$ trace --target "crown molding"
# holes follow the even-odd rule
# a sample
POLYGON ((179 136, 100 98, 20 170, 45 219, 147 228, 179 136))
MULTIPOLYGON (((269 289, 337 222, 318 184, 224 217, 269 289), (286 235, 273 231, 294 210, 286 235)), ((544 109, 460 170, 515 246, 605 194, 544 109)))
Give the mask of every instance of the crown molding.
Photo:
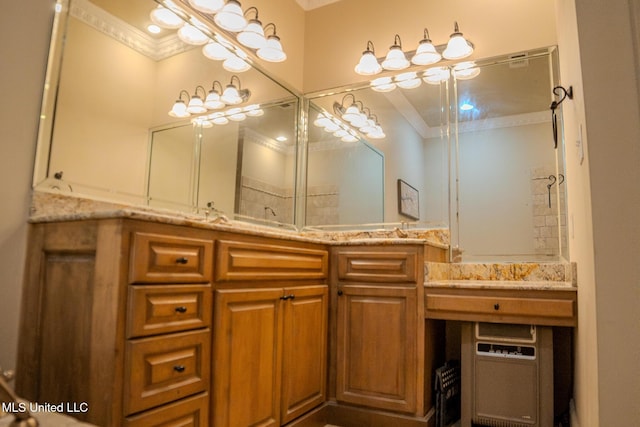
POLYGON ((158 61, 190 49, 190 46, 182 42, 175 33, 164 37, 160 39, 156 39, 152 37, 122 20, 108 13, 87 0, 74 0, 71 4, 69 14, 87 25, 121 43, 141 54, 154 60, 158 61))
POLYGON ((339 1, 340 0, 296 0, 296 1, 305 11, 309 11, 326 5, 329 4, 339 1))

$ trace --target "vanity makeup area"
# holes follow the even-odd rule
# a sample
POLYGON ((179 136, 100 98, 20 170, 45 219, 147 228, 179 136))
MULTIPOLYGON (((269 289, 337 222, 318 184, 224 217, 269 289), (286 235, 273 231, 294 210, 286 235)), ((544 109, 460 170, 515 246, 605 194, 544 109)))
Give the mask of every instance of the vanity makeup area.
POLYGON ((558 115, 558 149, 554 148, 549 107, 559 82, 556 48, 538 48, 505 57, 443 62, 436 73, 428 66, 413 66, 409 72, 384 72, 382 80, 306 94, 296 93, 260 68, 260 52, 234 48, 235 38, 186 1, 118 0, 60 0, 52 41, 37 153, 16 387, 18 395, 35 402, 87 402, 90 411, 72 415, 99 426, 364 426, 437 426, 435 371, 447 361, 460 360, 461 425, 552 426, 553 418, 566 409, 571 391, 571 328, 576 325, 576 267, 568 263, 561 108, 558 115), (149 36, 140 25, 163 3, 218 42, 222 51, 183 42, 175 33, 149 36), (366 115, 373 129, 359 130, 345 116, 354 105, 366 115), (196 97, 207 106, 187 116, 184 111, 196 97), (228 87, 237 89, 238 100, 223 95, 228 87))

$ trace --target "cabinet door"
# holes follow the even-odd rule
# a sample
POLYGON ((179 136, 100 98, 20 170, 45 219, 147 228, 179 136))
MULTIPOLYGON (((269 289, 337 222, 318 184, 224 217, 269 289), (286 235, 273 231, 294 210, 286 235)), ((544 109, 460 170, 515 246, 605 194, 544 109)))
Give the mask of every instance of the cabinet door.
POLYGON ((279 426, 281 375, 280 367, 281 353, 280 345, 282 332, 281 298, 284 294, 282 289, 260 289, 216 290, 215 295, 215 304, 213 384, 212 424, 216 427, 279 426))
POLYGON ((285 295, 287 299, 283 305, 284 323, 282 382, 282 424, 288 422, 325 401, 326 391, 327 338, 328 292, 328 286, 310 286, 306 287, 285 289, 285 295))
POLYGON ((383 409, 411 413, 415 412, 417 408, 417 292, 416 288, 360 286, 345 286, 339 285, 337 329, 337 360, 336 397, 340 401, 383 409))

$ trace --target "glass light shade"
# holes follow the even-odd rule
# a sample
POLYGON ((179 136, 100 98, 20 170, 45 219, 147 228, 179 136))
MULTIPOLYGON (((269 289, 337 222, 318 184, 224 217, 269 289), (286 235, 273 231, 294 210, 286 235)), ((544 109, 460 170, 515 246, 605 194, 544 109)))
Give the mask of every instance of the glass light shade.
POLYGON ((376 126, 375 131, 367 133, 366 137, 373 139, 382 139, 386 137, 385 133, 384 132, 380 126, 376 126))
POLYGON ((258 117, 264 115, 264 111, 256 104, 251 105, 247 106, 244 108, 244 112, 249 116, 254 117, 258 117))
POLYGON ((222 113, 216 113, 210 116, 210 118, 211 122, 217 125, 224 125, 229 123, 229 119, 222 113))
POLYGON ((198 114, 206 112, 206 109, 202 100, 198 95, 193 95, 190 100, 186 109, 189 113, 194 114, 198 114))
POLYGON ((194 26, 186 23, 178 30, 178 37, 184 42, 191 45, 202 45, 208 42, 209 40, 208 36, 194 26))
POLYGON ((226 88, 221 96, 221 100, 228 105, 236 105, 242 102, 242 98, 241 98, 237 88, 233 85, 229 84, 226 88))
POLYGON ((444 81, 448 79, 450 75, 449 69, 445 67, 434 67, 426 70, 424 74, 423 79, 427 84, 437 85, 444 81))
POLYGON ((203 128, 209 128, 213 127, 213 126, 212 122, 204 118, 200 117, 199 117, 192 120, 192 123, 199 125, 203 128))
POLYGON ((204 102, 204 106, 208 109, 219 109, 225 107, 226 104, 220 99, 220 95, 217 91, 213 90, 210 90, 204 102))
POLYGON ((210 14, 214 14, 221 10, 224 5, 224 0, 189 0, 189 4, 190 4, 197 10, 204 13, 210 14))
POLYGON ((331 119, 321 113, 319 113, 317 117, 313 122, 315 126, 320 127, 324 127, 329 123, 331 123, 331 119))
POLYGON ((341 138, 349 134, 349 132, 344 129, 339 129, 333 133, 333 137, 334 136, 338 138, 341 138))
POLYGON ((249 63, 235 55, 232 55, 225 59, 222 65, 224 69, 230 72, 243 72, 248 71, 251 67, 249 63))
POLYGON ((266 39, 264 34, 264 30, 259 20, 251 19, 248 24, 237 36, 237 40, 243 45, 252 49, 258 49, 266 45, 266 39))
POLYGON ((233 54, 228 50, 221 44, 217 42, 212 41, 205 45, 202 49, 203 55, 208 58, 214 60, 225 60, 233 54))
POLYGON ((267 37, 266 44, 262 47, 258 49, 256 53, 260 58, 269 62, 281 62, 287 59, 286 53, 283 50, 281 42, 279 37, 274 34, 267 37))
POLYGON ((390 49, 385 59, 382 63, 382 68, 389 70, 401 70, 409 67, 410 63, 406 58, 404 53, 398 45, 393 45, 390 49))
POLYGON ((362 114, 360 115, 350 122, 353 127, 359 128, 363 127, 367 124, 367 120, 368 118, 366 115, 362 114))
POLYGON ((358 138, 352 134, 350 133, 348 133, 348 134, 342 137, 341 140, 341 141, 346 142, 354 142, 358 141, 358 138))
POLYGON ((325 132, 326 131, 332 133, 340 129, 340 125, 334 121, 332 120, 329 121, 329 122, 324 125, 325 132))
POLYGON ((396 84, 393 82, 391 77, 382 77, 371 81, 371 87, 374 91, 381 92, 390 92, 396 88, 396 84))
POLYGON ((361 75, 374 75, 379 73, 383 70, 377 59, 372 51, 368 50, 363 52, 361 59, 355 68, 355 72, 361 75))
POLYGON ((184 21, 177 15, 172 11, 160 5, 159 5, 150 12, 150 18, 152 22, 161 27, 167 29, 178 29, 184 25, 184 21))
POLYGON ((401 74, 395 77, 396 82, 397 86, 398 86, 404 89, 412 89, 417 87, 421 85, 421 80, 417 76, 417 72, 410 72, 401 74))
POLYGON ((358 106, 354 103, 349 106, 341 117, 345 120, 349 122, 356 120, 360 117, 361 112, 358 106))
POLYGON ((411 62, 416 65, 428 65, 436 63, 441 60, 442 56, 437 52, 434 46, 429 39, 423 39, 420 43, 413 57, 412 56, 411 62))
POLYGON ((227 111, 226 114, 229 119, 233 121, 241 121, 246 119, 246 114, 242 112, 241 108, 232 108, 227 111))
POLYGON ((465 58, 473 53, 473 48, 466 40, 461 33, 456 32, 452 34, 450 39, 445 50, 443 51, 442 56, 447 59, 451 60, 455 60, 465 58))
POLYGON ((182 118, 189 117, 190 115, 191 114, 187 111, 187 107, 183 100, 178 99, 174 104, 171 110, 168 114, 173 117, 182 118))
POLYGON ((461 80, 466 80, 471 79, 479 75, 481 70, 476 65, 472 60, 467 62, 463 62, 455 65, 453 71, 455 78, 461 80))
POLYGON ((228 0, 222 9, 215 15, 214 20, 217 25, 226 30, 233 32, 241 32, 247 25, 247 21, 243 13, 240 3, 235 0, 228 0))

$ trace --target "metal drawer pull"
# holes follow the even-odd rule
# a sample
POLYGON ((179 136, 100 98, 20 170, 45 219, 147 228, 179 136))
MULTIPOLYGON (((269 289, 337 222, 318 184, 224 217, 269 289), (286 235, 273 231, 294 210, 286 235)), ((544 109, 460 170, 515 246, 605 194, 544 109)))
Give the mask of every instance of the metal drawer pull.
POLYGON ((499 310, 500 306, 499 303, 495 303, 497 304, 494 304, 494 310, 499 310))
POLYGON ((187 308, 184 306, 179 306, 175 308, 175 312, 180 313, 185 313, 187 312, 187 308))
POLYGON ((183 264, 183 265, 188 263, 188 259, 184 257, 179 257, 181 258, 177 258, 176 261, 177 264, 183 264))
POLYGON ((291 299, 295 299, 295 295, 293 294, 289 294, 291 295, 287 295, 280 297, 280 299, 285 300, 291 299))
POLYGON ((176 365, 173 367, 174 371, 181 373, 185 370, 185 366, 183 365, 176 365))

